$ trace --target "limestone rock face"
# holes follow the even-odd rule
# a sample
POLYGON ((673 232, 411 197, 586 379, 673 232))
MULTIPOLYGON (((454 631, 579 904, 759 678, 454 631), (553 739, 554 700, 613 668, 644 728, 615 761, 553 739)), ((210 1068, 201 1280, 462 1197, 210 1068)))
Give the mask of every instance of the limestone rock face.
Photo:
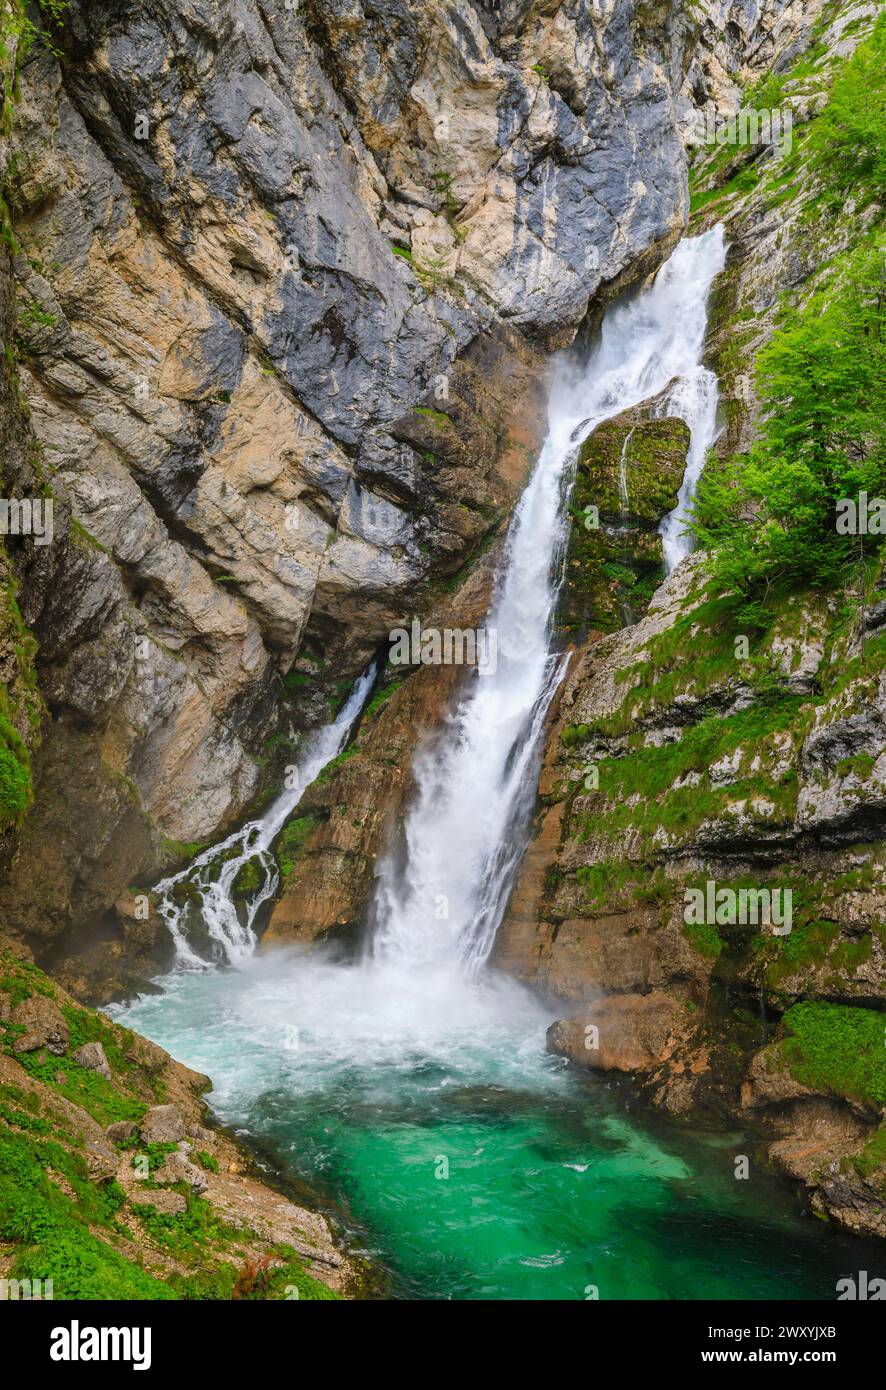
POLYGON ((682 94, 681 110, 687 119, 687 134, 692 138, 691 116, 696 111, 730 115, 740 108, 743 91, 773 70, 780 71, 807 48, 814 23, 825 8, 825 0, 724 0, 700 0, 701 30, 686 77, 682 94))
POLYGON ((10 1023, 23 1027, 25 1031, 16 1036, 13 1043, 13 1049, 17 1054, 32 1052, 44 1047, 55 1056, 63 1056, 67 1050, 70 1039, 70 1029, 59 1008, 52 1000, 40 995, 33 995, 21 1003, 10 1013, 10 1023))
POLYGON ((83 1045, 71 1053, 71 1060, 88 1070, 95 1071, 109 1081, 112 1079, 112 1073, 102 1044, 98 1042, 91 1042, 83 1045))
POLYGON ((148 1110, 141 1121, 140 1136, 144 1144, 176 1142, 185 1138, 184 1120, 174 1105, 159 1105, 148 1110))
MULTIPOLYGON (((57 37, 58 56, 38 46, 20 73, 14 128, 1 153, 16 230, 18 381, 2 363, 5 394, 26 397, 31 416, 8 441, 6 479, 23 495, 50 478, 55 501, 55 541, 12 548, 24 620, 39 641, 39 685, 51 712, 34 765, 36 796, 26 835, 7 847, 1 931, 40 957, 53 945, 72 988, 111 998, 161 962, 147 933, 124 932, 112 905, 134 880, 149 878, 237 820, 259 791, 261 746, 279 721, 280 681, 297 661, 323 674, 313 703, 288 702, 285 721, 310 725, 339 681, 355 678, 395 624, 427 610, 507 517, 544 432, 545 348, 566 344, 613 290, 655 268, 681 231, 686 217, 685 161, 675 108, 692 37, 680 15, 649 5, 504 7, 398 0, 387 6, 211 0, 208 5, 106 6, 73 0, 57 37)), ((5 262, 0 290, 5 339, 12 338, 5 262)), ((15 713, 23 733, 28 716, 23 685, 15 713)))

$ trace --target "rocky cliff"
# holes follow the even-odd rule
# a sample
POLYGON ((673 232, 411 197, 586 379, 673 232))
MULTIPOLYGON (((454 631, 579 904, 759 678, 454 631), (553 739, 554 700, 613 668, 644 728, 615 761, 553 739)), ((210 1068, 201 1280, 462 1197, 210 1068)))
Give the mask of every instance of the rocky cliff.
POLYGON ((42 20, 15 6, 5 22, 10 68, 3 161, 15 290, 16 336, 4 277, 6 390, 21 399, 19 440, 3 467, 7 488, 20 495, 44 486, 56 497, 56 543, 44 549, 10 538, 23 620, 38 641, 37 672, 47 711, 32 772, 36 792, 22 830, 7 847, 2 924, 6 937, 62 968, 75 991, 107 995, 149 967, 150 937, 129 932, 124 893, 232 824, 273 776, 267 742, 321 719, 396 624, 444 598, 506 519, 543 429, 546 350, 569 342, 617 288, 658 262, 682 230, 687 210, 678 96, 691 58, 694 20, 679 7, 646 5, 263 3, 91 4, 50 7, 42 20))

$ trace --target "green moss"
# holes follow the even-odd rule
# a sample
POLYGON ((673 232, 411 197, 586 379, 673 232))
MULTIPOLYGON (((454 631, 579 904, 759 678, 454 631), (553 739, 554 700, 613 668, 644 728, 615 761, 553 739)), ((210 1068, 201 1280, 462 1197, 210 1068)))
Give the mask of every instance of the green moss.
POLYGON ((167 837, 162 840, 161 851, 165 866, 167 867, 189 862, 210 847, 213 841, 193 842, 181 842, 167 837))
POLYGON ((776 988, 787 978, 820 965, 828 958, 828 953, 839 931, 838 925, 833 921, 814 920, 807 922, 795 922, 789 936, 767 939, 766 949, 776 956, 765 972, 765 982, 771 988, 776 988))
POLYGON ((859 1153, 851 1157, 848 1161, 864 1179, 869 1179, 882 1170, 886 1169, 886 1124, 882 1124, 876 1132, 859 1153))
POLYGON ((290 670, 283 679, 283 684, 286 691, 292 693, 311 687, 315 682, 315 678, 305 673, 290 670))
MULTIPOLYGON (((734 815, 733 808, 755 799, 769 802, 772 822, 793 817, 797 794, 797 779, 790 773, 775 782, 758 772, 747 771, 765 736, 792 729, 799 700, 787 698, 777 707, 754 706, 726 719, 714 715, 688 728, 680 740, 657 747, 630 747, 626 755, 598 759, 599 790, 581 798, 579 820, 572 812, 570 828, 583 840, 592 840, 606 854, 616 855, 625 830, 640 831, 643 856, 652 860, 663 829, 674 842, 690 842, 702 823, 734 815), (710 768, 724 756, 737 753, 741 755, 734 782, 722 786, 711 783, 710 768), (693 774, 692 781, 684 786, 675 785, 693 774)), ((581 741, 581 732, 566 731, 576 741, 581 741)))
POLYGON ((235 894, 246 896, 250 895, 258 890, 264 881, 264 874, 257 859, 250 859, 239 870, 233 882, 232 889, 235 894))
POLYGON ((415 413, 423 416, 429 419, 439 428, 444 428, 451 425, 451 421, 446 414, 428 407, 416 407, 415 413))
POLYGON ((867 780, 877 760, 875 756, 865 753, 861 753, 839 760, 834 767, 837 775, 843 778, 853 773, 862 780, 867 780))
POLYGON ((814 1089, 828 1091, 878 1108, 886 1105, 886 1056, 884 1015, 873 1010, 805 1000, 789 1008, 782 1021, 785 1038, 777 1045, 779 1055, 797 1080, 814 1089))
POLYGON ((276 842, 276 851, 281 877, 284 881, 291 876, 294 871, 298 856, 307 840, 313 832, 322 822, 322 818, 315 815, 307 815, 291 820, 284 828, 276 842))
POLYGON ((719 957, 723 949, 723 943, 715 925, 704 923, 684 923, 682 930, 683 934, 697 952, 707 958, 715 960, 719 957))
POLYGON ((9 994, 13 1008, 34 994, 41 994, 45 997, 53 999, 57 998, 57 992, 51 983, 39 968, 26 962, 21 961, 5 954, 2 958, 2 974, 0 974, 0 993, 9 994))
POLYGON ((370 716, 384 704, 404 683, 404 677, 396 677, 390 676, 374 694, 365 711, 365 717, 370 716))
POLYGON ((589 629, 610 632, 641 616, 663 575, 663 554, 657 528, 660 519, 675 506, 688 444, 688 430, 680 419, 649 420, 631 417, 602 423, 582 445, 569 506, 572 521, 564 569, 564 582, 558 606, 558 621, 563 632, 574 633, 589 629), (625 476, 627 503, 621 495, 622 469, 625 476))
POLYGON ((35 663, 37 644, 22 620, 8 563, 0 543, 0 584, 6 583, 0 590, 0 648, 7 647, 13 659, 14 679, 7 685, 0 685, 0 833, 9 826, 19 824, 33 802, 33 791, 30 747, 36 745, 39 729, 45 710, 38 688, 35 663))

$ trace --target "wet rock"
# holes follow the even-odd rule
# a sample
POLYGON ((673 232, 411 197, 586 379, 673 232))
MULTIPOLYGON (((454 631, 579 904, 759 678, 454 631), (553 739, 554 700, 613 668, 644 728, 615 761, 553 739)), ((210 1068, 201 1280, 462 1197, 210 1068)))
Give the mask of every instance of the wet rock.
POLYGON ((548 1050, 567 1057, 579 1065, 593 1069, 632 1072, 647 1071, 661 1061, 675 1033, 685 1020, 684 1010, 676 1000, 660 992, 644 995, 617 995, 601 1000, 579 1017, 554 1022, 547 1031, 548 1050))
POLYGON ((686 463, 690 432, 682 420, 654 414, 663 405, 661 397, 618 415, 595 429, 581 448, 571 504, 578 518, 571 530, 566 559, 564 588, 558 610, 559 623, 570 636, 590 629, 606 632, 638 620, 647 608, 651 594, 663 576, 663 549, 658 524, 675 506, 686 463), (597 508, 599 524, 591 527, 582 524, 581 515, 588 505, 597 508))

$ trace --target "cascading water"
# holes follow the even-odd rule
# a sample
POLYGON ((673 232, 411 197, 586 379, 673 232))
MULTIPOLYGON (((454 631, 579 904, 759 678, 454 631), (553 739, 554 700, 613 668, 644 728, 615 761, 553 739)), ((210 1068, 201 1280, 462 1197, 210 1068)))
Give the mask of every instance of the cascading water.
POLYGON ((634 433, 633 427, 625 437, 620 456, 619 471, 619 494, 622 517, 626 523, 629 512, 629 495, 627 479, 627 461, 629 445, 634 433))
MULTIPOLYGON (((629 538, 630 532, 630 503, 627 476, 627 464, 629 447, 635 428, 631 428, 625 437, 620 455, 619 474, 620 523, 623 534, 623 542, 621 554, 622 563, 628 568, 630 556, 629 538)), ((635 616, 630 600, 630 588, 622 582, 619 587, 619 596, 620 612, 623 626, 630 626, 635 622, 635 616)))
POLYGON ((189 939, 186 918, 197 908, 217 960, 235 964, 251 956, 257 943, 253 926, 260 907, 275 894, 280 877, 269 847, 291 815, 308 786, 341 750, 374 682, 377 670, 374 663, 357 681, 335 720, 311 734, 294 770, 293 787, 281 793, 262 817, 250 821, 219 843, 197 856, 186 869, 156 884, 157 911, 167 925, 174 942, 177 969, 209 969, 213 963, 196 952, 189 939), (243 906, 243 920, 231 891, 241 868, 254 860, 262 874, 258 888, 243 906), (187 884, 188 894, 183 898, 178 889, 187 884))
MULTIPOLYGON (((495 634, 497 661, 485 674, 475 673, 440 732, 415 758, 416 798, 405 819, 405 855, 389 856, 381 865, 371 955, 376 967, 394 966, 400 974, 428 970, 476 981, 488 958, 523 851, 529 813, 534 800, 540 738, 547 710, 567 664, 552 648, 551 620, 558 590, 572 468, 582 441, 602 422, 667 390, 658 413, 680 415, 690 427, 691 441, 679 505, 661 525, 668 569, 689 551, 682 520, 715 431, 717 379, 701 365, 708 289, 725 262, 724 232, 718 227, 698 238, 683 241, 648 289, 606 313, 599 344, 582 367, 563 363, 551 393, 548 433, 541 454, 514 515, 486 629, 495 634)), ((199 897, 202 922, 217 956, 234 964, 252 955, 256 942, 253 926, 260 907, 276 890, 279 877, 269 848, 308 784, 340 749, 373 681, 369 672, 358 683, 336 721, 312 737, 301 766, 298 790, 282 794, 267 813, 201 855, 186 869, 157 885, 158 909, 174 939, 179 968, 204 969, 207 963, 189 941, 177 888, 187 880, 191 905, 199 897), (258 862, 263 880, 241 916, 230 892, 241 868, 251 860, 258 862)), ((620 488, 627 505, 626 459, 623 450, 620 488)))
MULTIPOLYGON (((476 675, 432 746, 421 751, 415 766, 417 794, 405 825, 405 867, 390 858, 382 868, 374 946, 376 958, 412 969, 460 964, 474 978, 488 958, 522 851, 526 820, 534 798, 539 739, 546 712, 565 666, 551 648, 551 620, 557 593, 572 463, 583 440, 601 422, 670 388, 664 412, 683 415, 693 432, 686 480, 680 494, 682 507, 693 489, 712 435, 717 393, 700 361, 706 326, 706 300, 712 280, 725 263, 724 237, 719 227, 701 237, 682 242, 649 289, 606 314, 599 344, 583 367, 562 370, 551 393, 548 438, 512 521, 502 571, 486 625, 497 637, 498 664, 492 674, 476 675)), ((672 562, 686 547, 675 512, 663 532, 672 562)))
MULTIPOLYGON (((703 300, 695 306, 696 312, 692 323, 687 326, 687 337, 694 345, 696 361, 683 367, 657 411, 658 417, 679 416, 690 428, 690 440, 685 470, 676 508, 664 518, 659 528, 663 545, 666 573, 670 573, 691 550, 691 537, 686 530, 690 509, 708 452, 717 438, 718 383, 716 375, 704 366, 700 360, 706 326, 705 304, 703 300)), ((726 251, 723 229, 719 225, 698 241, 707 243, 705 250, 712 263, 712 273, 706 284, 724 268, 726 251)))
MULTIPOLYGON (((607 313, 599 347, 582 369, 564 368, 552 393, 549 437, 515 516, 487 625, 497 630, 499 659, 495 673, 472 675, 454 712, 417 761, 417 795, 407 816, 401 868, 387 860, 377 894, 375 948, 362 960, 342 963, 294 948, 252 956, 251 920, 244 931, 224 902, 241 863, 262 856, 299 797, 287 793, 263 819, 199 859, 190 872, 222 867, 222 876, 205 883, 204 913, 216 913, 214 939, 236 970, 179 970, 123 1012, 126 1021, 214 1080, 213 1105, 222 1120, 263 1145, 283 1169, 344 1202, 362 1248, 391 1273, 393 1293, 411 1297, 583 1299, 592 1284, 603 1298, 832 1297, 833 1275, 774 1185, 734 1183, 732 1160, 738 1138, 660 1137, 604 1086, 577 1074, 544 1049, 551 1012, 519 983, 480 966, 486 959, 522 847, 544 715, 562 668, 549 640, 572 459, 581 441, 598 422, 671 388, 673 407, 682 413, 680 381, 698 382, 708 286, 723 262, 722 234, 683 242, 650 288, 607 313)), ((368 676, 303 771, 302 784, 337 749, 368 688, 368 676)), ((696 440, 714 427, 688 386, 683 401, 696 440)))

